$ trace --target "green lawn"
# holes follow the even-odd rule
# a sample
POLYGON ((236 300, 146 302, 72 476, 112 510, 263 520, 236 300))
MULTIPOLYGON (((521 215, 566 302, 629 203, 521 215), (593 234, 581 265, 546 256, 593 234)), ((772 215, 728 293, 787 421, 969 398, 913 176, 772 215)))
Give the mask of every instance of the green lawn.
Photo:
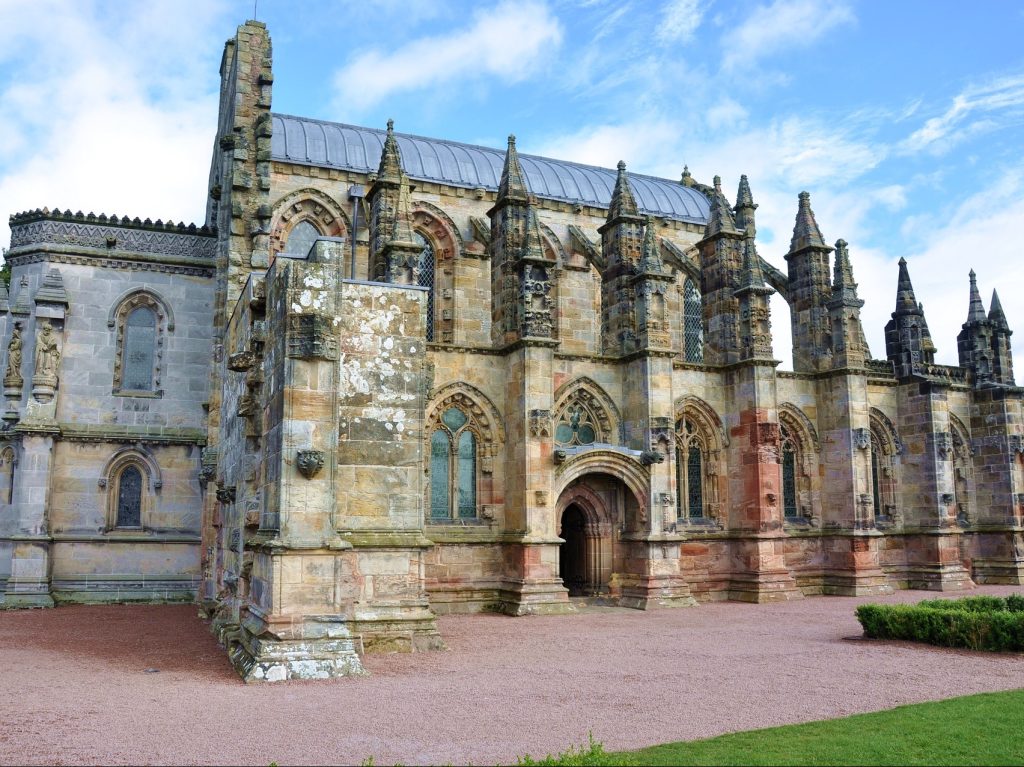
POLYGON ((705 740, 667 744, 631 752, 604 753, 599 744, 569 751, 557 757, 537 761, 524 756, 520 764, 579 765, 991 765, 1024 765, 1024 690, 983 694, 930 703, 904 706, 885 711, 811 723, 737 733, 705 740))

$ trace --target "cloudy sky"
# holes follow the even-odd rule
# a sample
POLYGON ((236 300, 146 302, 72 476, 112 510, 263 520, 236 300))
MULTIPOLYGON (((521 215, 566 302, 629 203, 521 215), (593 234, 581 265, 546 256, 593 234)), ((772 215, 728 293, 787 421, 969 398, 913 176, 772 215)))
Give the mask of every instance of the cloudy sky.
MULTIPOLYGON (((826 240, 847 239, 865 307, 865 324, 874 357, 884 357, 883 327, 895 303, 896 260, 906 256, 943 363, 956 363, 955 337, 967 311, 967 270, 974 266, 986 301, 997 286, 1019 345, 1024 337, 1024 152, 1024 5, 1007 2, 832 0, 606 0, 437 3, 258 0, 256 17, 267 23, 274 42, 274 110, 377 127, 393 116, 400 131, 500 147, 513 131, 522 151, 611 167, 621 158, 635 171, 677 179, 684 164, 704 183, 718 173, 730 195, 745 172, 758 202, 759 251, 783 269, 799 192, 807 189, 826 240)), ((41 206, 199 222, 203 215, 209 158, 215 131, 218 68, 223 42, 253 10, 252 0, 100 1, 0 0, 0 216, 41 206)), ((790 368, 788 314, 784 302, 774 299, 776 352, 790 368)))

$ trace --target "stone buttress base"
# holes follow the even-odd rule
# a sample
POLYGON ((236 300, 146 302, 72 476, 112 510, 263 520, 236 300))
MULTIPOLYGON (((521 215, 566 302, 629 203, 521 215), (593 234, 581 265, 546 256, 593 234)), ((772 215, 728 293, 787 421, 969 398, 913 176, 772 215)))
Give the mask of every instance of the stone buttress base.
POLYGON ((892 594, 895 590, 880 565, 879 550, 881 534, 875 531, 864 532, 830 537, 824 543, 826 567, 822 577, 822 593, 826 595, 851 596, 871 596, 892 594))
POLYGON ((509 545, 505 553, 506 565, 510 565, 510 572, 522 574, 522 577, 503 577, 497 607, 498 612, 514 616, 567 613, 575 611, 575 607, 569 600, 568 591, 558 574, 559 550, 560 538, 553 541, 541 540, 509 545))
POLYGON ((746 538, 737 538, 732 541, 732 558, 735 568, 729 578, 728 599, 741 602, 762 603, 803 599, 803 594, 795 579, 785 565, 784 547, 785 539, 779 536, 753 535, 746 538))
POLYGON ((978 584, 1024 585, 1024 533, 1019 528, 990 533, 982 532, 975 535, 977 551, 971 562, 973 579, 978 584))
POLYGON ((908 535, 905 540, 906 564, 904 575, 907 588, 940 591, 959 591, 971 589, 976 585, 961 562, 959 542, 961 532, 947 532, 941 531, 924 531, 908 535))
POLYGON ((676 540, 623 540, 626 553, 624 565, 628 572, 619 573, 616 578, 620 593, 618 602, 620 606, 638 609, 650 609, 694 606, 696 602, 692 595, 688 584, 679 571, 680 542, 676 540))

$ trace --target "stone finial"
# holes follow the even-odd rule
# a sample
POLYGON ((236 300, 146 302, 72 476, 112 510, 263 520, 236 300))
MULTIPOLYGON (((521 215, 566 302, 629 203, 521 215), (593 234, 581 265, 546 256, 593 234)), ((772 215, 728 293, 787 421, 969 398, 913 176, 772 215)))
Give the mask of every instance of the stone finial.
POLYGON ((738 288, 736 292, 738 294, 754 291, 767 294, 774 291, 766 286, 759 255, 757 253, 754 239, 746 239, 744 243, 743 265, 738 288))
POLYGON ((529 194, 516 147, 516 139, 515 135, 509 135, 506 155, 497 195, 497 202, 509 198, 528 200, 529 194))
POLYGON ((973 323, 983 321, 986 319, 985 309, 978 289, 975 271, 972 268, 969 273, 970 289, 969 311, 967 323, 973 323))
POLYGON ((790 249, 790 254, 810 247, 828 250, 816 221, 810 202, 810 196, 808 192, 804 191, 799 194, 798 209, 790 249))
POLYGON ((994 288, 993 292, 990 311, 988 316, 988 320, 997 326, 1000 330, 1009 330, 1009 325, 996 290, 994 288))
POLYGON ((634 194, 626 173, 626 163, 620 160, 617 165, 617 177, 610 203, 606 221, 610 222, 622 216, 638 216, 638 209, 634 194))
POLYGON ((720 177, 715 176, 715 185, 714 190, 710 195, 710 207, 709 216, 704 235, 705 238, 723 232, 737 232, 736 224, 731 207, 721 191, 720 177))
POLYGON ((734 209, 738 211, 744 208, 756 209, 758 206, 754 203, 747 176, 744 173, 740 178, 736 201, 734 209))
POLYGON ((394 121, 389 119, 387 123, 387 130, 381 156, 377 177, 379 181, 397 183, 402 183, 402 162, 401 153, 393 131, 394 121))
POLYGON ((687 165, 684 165, 680 181, 681 184, 687 187, 691 187, 695 184, 692 176, 689 170, 687 165))
POLYGON ((857 299, 857 284, 854 280, 848 249, 848 243, 842 239, 838 239, 835 244, 835 257, 833 287, 833 296, 857 299))
POLYGON ((545 256, 542 239, 539 227, 539 223, 536 211, 533 205, 528 205, 527 216, 523 246, 521 258, 528 260, 543 260, 545 256))
POLYGON ((647 217, 644 232, 644 236, 641 248, 641 257, 639 267, 640 273, 652 273, 659 274, 664 270, 654 221, 651 217, 647 217))
POLYGON ((914 314, 923 316, 923 312, 917 301, 909 274, 906 259, 901 257, 899 261, 899 270, 896 309, 893 315, 909 315, 914 314))

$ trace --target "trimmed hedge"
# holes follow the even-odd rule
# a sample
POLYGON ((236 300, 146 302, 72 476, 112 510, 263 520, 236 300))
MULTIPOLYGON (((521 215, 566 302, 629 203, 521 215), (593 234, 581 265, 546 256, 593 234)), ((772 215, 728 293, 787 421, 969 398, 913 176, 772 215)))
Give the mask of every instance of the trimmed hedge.
POLYGON ((867 604, 857 607, 856 614, 867 637, 918 641, 940 646, 1002 652, 1024 652, 1024 596, 1014 595, 1006 598, 979 596, 953 600, 943 599, 923 601, 915 605, 889 605, 867 604))

